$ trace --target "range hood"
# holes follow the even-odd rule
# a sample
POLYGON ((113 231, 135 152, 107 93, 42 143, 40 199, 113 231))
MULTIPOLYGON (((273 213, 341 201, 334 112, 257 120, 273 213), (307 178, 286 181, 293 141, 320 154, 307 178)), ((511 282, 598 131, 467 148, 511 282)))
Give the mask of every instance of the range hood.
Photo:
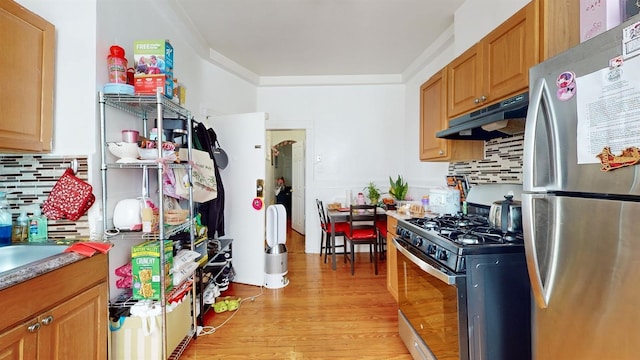
POLYGON ((507 135, 511 135, 523 132, 529 100, 529 94, 526 92, 518 95, 460 117, 449 121, 449 128, 436 133, 436 137, 440 138, 462 140, 487 140, 507 135))

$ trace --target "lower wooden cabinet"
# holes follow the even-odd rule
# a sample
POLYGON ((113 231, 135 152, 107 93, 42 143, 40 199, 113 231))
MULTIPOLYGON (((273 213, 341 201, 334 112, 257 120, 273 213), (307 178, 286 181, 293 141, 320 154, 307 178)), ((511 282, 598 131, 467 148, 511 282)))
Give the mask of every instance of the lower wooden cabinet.
POLYGON ((98 255, 102 261, 96 258, 86 259, 0 291, 0 304, 11 309, 21 309, 20 313, 24 316, 16 325, 8 325, 14 323, 10 310, 6 312, 7 316, 0 320, 0 339, 0 360, 45 360, 90 359, 103 360, 107 359, 107 338, 108 314, 106 273, 106 256, 98 255), (53 291, 45 296, 42 289, 53 291), (60 290, 55 292, 56 283, 60 290), (90 279, 88 283, 83 283, 85 279, 90 279), (71 295, 68 289, 74 291, 71 295))
POLYGON ((387 287, 389 291, 395 299, 398 302, 398 288, 397 265, 397 250, 393 244, 393 239, 396 234, 396 229, 398 221, 395 217, 391 216, 387 216, 387 244, 386 248, 387 254, 386 262, 387 266, 387 287))
POLYGON ((37 359, 37 333, 28 330, 33 323, 37 322, 37 318, 34 318, 0 334, 0 354, 3 360, 32 359, 37 359))

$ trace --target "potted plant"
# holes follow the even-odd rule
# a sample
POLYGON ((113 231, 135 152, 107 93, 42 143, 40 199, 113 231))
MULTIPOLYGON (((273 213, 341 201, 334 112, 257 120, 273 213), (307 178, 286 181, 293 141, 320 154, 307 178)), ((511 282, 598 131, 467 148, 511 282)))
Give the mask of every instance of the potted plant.
POLYGON ((370 204, 376 205, 378 202, 380 198, 380 191, 376 185, 372 182, 368 182, 370 183, 363 189, 366 193, 370 201, 370 204))
POLYGON ((404 181, 399 174, 395 182, 390 176, 389 178, 390 182, 390 186, 389 193, 396 201, 396 202, 405 200, 408 190, 408 183, 404 181))

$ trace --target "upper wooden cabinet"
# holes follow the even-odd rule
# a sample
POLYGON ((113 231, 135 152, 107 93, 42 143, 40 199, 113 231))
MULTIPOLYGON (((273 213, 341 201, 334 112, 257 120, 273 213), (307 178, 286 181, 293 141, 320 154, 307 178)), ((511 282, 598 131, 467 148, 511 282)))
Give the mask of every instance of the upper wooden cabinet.
POLYGON ((447 108, 445 108, 445 117, 451 117, 468 112, 477 107, 481 106, 486 99, 486 94, 483 84, 483 69, 482 48, 481 44, 476 44, 451 62, 446 68, 448 83, 447 108))
POLYGON ((580 2, 575 0, 532 0, 535 7, 537 22, 537 34, 539 34, 538 44, 538 62, 546 60, 580 43, 579 24, 580 2))
POLYGON ((447 117, 452 118, 492 104, 527 90, 529 85, 529 69, 536 64, 553 56, 579 43, 579 5, 577 1, 566 0, 535 0, 524 7, 465 52, 455 59, 447 66, 448 88, 448 98, 447 117))
POLYGON ((0 42, 4 51, 0 59, 0 77, 2 81, 0 89, 0 150, 4 152, 49 152, 52 147, 53 107, 55 32, 54 26, 39 16, 33 13, 11 0, 0 0, 0 42))
POLYGON ((452 140, 437 138, 435 134, 439 131, 448 128, 448 123, 446 114, 447 92, 447 71, 444 69, 434 75, 421 86, 420 91, 420 160, 427 161, 452 161, 475 160, 482 159, 484 155, 484 141, 452 140))
POLYGON ((515 14, 471 48, 450 63, 447 68, 448 84, 448 106, 447 113, 448 117, 454 117, 470 111, 476 108, 483 107, 525 90, 528 86, 528 69, 535 64, 537 59, 536 13, 534 4, 530 3, 515 14))

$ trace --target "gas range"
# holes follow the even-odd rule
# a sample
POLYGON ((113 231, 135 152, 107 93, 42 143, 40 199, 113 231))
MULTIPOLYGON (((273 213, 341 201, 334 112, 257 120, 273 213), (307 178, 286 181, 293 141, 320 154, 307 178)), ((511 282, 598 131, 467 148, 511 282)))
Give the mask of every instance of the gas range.
POLYGON ((514 193, 518 199, 521 187, 506 185, 500 186, 488 185, 478 186, 471 189, 467 198, 467 214, 460 213, 453 215, 436 215, 430 217, 399 220, 396 231, 398 240, 420 257, 428 258, 456 273, 466 273, 465 255, 495 254, 518 252, 524 252, 524 241, 522 233, 504 233, 499 229, 492 227, 489 222, 489 210, 493 201, 501 199, 508 192, 514 193))
POLYGON ((406 220, 399 220, 396 232, 398 236, 398 240, 402 240, 413 249, 418 251, 453 271, 457 273, 463 273, 467 270, 464 256, 469 255, 524 252, 523 237, 522 233, 504 233, 500 230, 490 226, 487 217, 480 215, 458 215, 443 215, 430 218, 413 218, 406 220))
POLYGON ((531 359, 530 308, 530 288, 524 251, 523 237, 521 233, 504 233, 499 229, 491 227, 488 220, 491 204, 504 198, 506 194, 513 193, 515 199, 520 201, 521 185, 492 184, 488 185, 477 185, 469 190, 467 198, 467 214, 444 215, 403 220, 399 219, 393 244, 397 250, 396 270, 398 275, 399 335, 415 359, 426 359, 454 358, 462 360, 490 359, 494 360, 531 359), (503 334, 509 334, 508 339, 503 334))

